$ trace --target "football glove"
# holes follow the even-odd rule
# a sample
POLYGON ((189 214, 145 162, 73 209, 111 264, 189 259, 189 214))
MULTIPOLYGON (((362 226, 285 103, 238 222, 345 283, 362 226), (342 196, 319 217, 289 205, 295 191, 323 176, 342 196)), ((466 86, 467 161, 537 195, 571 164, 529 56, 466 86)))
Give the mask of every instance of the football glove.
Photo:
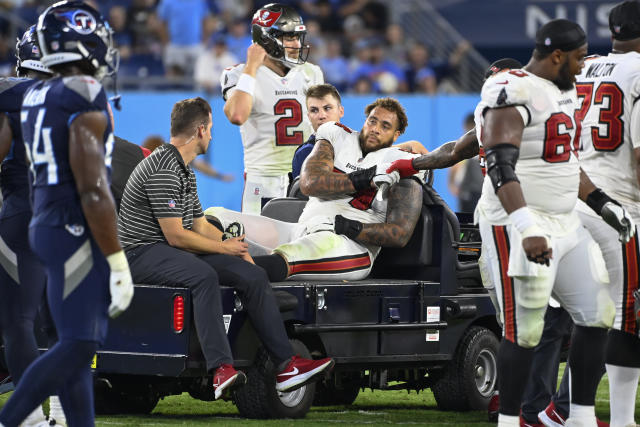
POLYGON ((397 170, 387 174, 379 174, 374 176, 372 181, 377 189, 378 187, 378 192, 376 198, 380 201, 384 200, 390 187, 399 182, 400 178, 400 174, 397 170))
POLYGON ((626 210, 616 202, 612 200, 604 204, 601 211, 601 218, 617 231, 619 235, 619 242, 626 243, 635 235, 635 224, 626 210))
POLYGON ((393 162, 386 171, 387 173, 391 173, 395 171, 399 173, 401 178, 406 178, 414 175, 420 172, 414 168, 413 163, 413 159, 400 159, 393 162))
POLYGON ((134 291, 133 283, 131 274, 127 260, 123 250, 107 256, 107 261, 111 269, 110 278, 110 286, 111 302, 108 311, 110 317, 115 318, 125 311, 129 306, 133 297, 134 291))
POLYGON ((635 225, 628 212, 615 200, 610 197, 600 189, 596 189, 587 196, 586 204, 594 210, 599 215, 603 218, 603 220, 617 231, 619 235, 619 242, 626 243, 632 238, 635 233, 635 225))

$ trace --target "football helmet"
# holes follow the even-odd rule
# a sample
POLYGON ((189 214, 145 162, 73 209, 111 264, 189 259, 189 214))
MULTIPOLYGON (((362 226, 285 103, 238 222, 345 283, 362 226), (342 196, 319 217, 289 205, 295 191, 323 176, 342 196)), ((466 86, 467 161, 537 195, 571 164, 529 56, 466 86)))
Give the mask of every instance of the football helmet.
POLYGON ((89 73, 99 80, 105 77, 116 73, 119 65, 119 53, 113 46, 112 36, 113 32, 108 23, 94 8, 80 1, 72 0, 55 3, 43 12, 38 19, 37 30, 38 40, 43 55, 41 60, 44 65, 51 68, 57 65, 74 62, 79 62, 85 71, 89 73))
POLYGON ((36 26, 33 25, 27 29, 21 38, 17 40, 15 51, 17 60, 16 68, 16 72, 19 77, 25 76, 27 70, 32 70, 43 73, 52 74, 52 71, 41 62, 41 53, 37 39, 36 26))
POLYGON ((263 47, 269 56, 284 63, 288 67, 305 63, 309 53, 310 46, 305 43, 306 32, 306 28, 300 15, 292 7, 276 3, 271 3, 258 10, 254 15, 252 21, 252 37, 253 41, 263 47), (300 47, 285 48, 283 42, 283 36, 293 36, 297 37, 300 43, 300 47))

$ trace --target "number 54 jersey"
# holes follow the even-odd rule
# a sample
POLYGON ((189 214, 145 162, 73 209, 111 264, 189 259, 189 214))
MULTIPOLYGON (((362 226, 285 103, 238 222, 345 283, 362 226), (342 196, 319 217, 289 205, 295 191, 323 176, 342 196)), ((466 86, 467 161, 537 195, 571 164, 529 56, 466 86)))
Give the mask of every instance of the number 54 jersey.
MULTIPOLYGON (((577 95, 580 108, 578 114, 583 118, 579 136, 581 143, 580 162, 583 169, 595 184, 613 197, 632 206, 640 201, 640 192, 636 175, 636 163, 633 149, 640 146, 640 103, 637 102, 640 97, 640 54, 636 52, 627 53, 611 53, 606 56, 587 58, 582 74, 577 77, 577 95)), ((588 213, 588 209, 581 209, 588 213)))
MULTIPOLYGON (((285 175, 290 172, 293 155, 298 146, 307 140, 313 131, 307 116, 305 93, 309 87, 324 82, 322 73, 319 67, 308 62, 290 69, 286 76, 280 76, 266 66, 260 66, 257 72, 252 111, 246 122, 240 126, 240 130, 244 151, 244 162, 245 172, 252 175, 269 176, 285 175)), ((244 63, 224 70, 221 76, 221 86, 224 100, 229 99, 244 69, 244 63)))
MULTIPOLYGON (((26 150, 30 160, 34 175, 33 194, 33 216, 31 225, 63 226, 70 224, 85 225, 79 198, 69 159, 69 129, 71 124, 80 114, 95 111, 102 112, 108 117, 106 95, 100 83, 91 76, 71 76, 69 77, 57 77, 37 83, 28 89, 24 96, 21 113, 21 125, 26 150)), ((114 140, 109 120, 103 139, 105 146, 105 164, 109 170, 114 140)))
MULTIPOLYGON (((561 91, 554 83, 523 70, 511 70, 506 72, 499 73, 487 79, 482 89, 482 99, 476 110, 476 123, 479 130, 479 141, 482 141, 485 114, 489 109, 509 107, 516 107, 524 123, 524 127, 518 159, 515 170, 521 185, 526 203, 533 211, 546 215, 559 215, 571 213, 576 205, 579 183, 579 162, 574 152, 577 147, 575 139, 576 126, 574 116, 576 105, 576 90, 561 91)), ((488 174, 484 180, 481 198, 477 210, 493 224, 508 224, 508 217, 496 194, 488 174)))

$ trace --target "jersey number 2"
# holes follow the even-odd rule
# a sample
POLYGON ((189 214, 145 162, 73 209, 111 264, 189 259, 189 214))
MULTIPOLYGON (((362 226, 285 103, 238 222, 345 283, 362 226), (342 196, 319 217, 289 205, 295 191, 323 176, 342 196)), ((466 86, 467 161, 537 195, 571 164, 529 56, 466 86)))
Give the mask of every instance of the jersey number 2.
POLYGON ((274 115, 286 115, 275 122, 276 146, 291 145, 299 145, 303 143, 303 132, 299 130, 290 132, 290 129, 299 126, 303 119, 302 107, 298 100, 294 99, 280 99, 274 106, 274 115))

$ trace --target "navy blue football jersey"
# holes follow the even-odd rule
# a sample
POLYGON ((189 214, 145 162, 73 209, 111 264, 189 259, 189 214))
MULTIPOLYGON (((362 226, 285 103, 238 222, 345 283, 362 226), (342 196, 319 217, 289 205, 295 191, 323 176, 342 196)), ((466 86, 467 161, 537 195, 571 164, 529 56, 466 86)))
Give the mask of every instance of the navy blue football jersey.
POLYGON ((14 215, 27 213, 30 215, 31 210, 29 184, 29 172, 20 122, 20 110, 24 93, 37 80, 18 78, 0 78, 0 113, 6 114, 8 118, 13 137, 12 145, 8 154, 3 161, 0 170, 0 186, 3 198, 3 205, 0 214, 0 218, 7 218, 14 215))
MULTIPOLYGON (((101 110, 108 118, 106 94, 99 81, 89 76, 71 76, 69 77, 57 77, 36 83, 28 89, 24 96, 21 113, 23 137, 30 155, 31 167, 34 173, 33 192, 33 216, 31 225, 59 226, 73 224, 84 225, 85 222, 69 160, 69 126, 82 113, 101 110)), ((114 140, 110 121, 102 138, 105 144, 105 163, 110 176, 111 156, 114 140)))

